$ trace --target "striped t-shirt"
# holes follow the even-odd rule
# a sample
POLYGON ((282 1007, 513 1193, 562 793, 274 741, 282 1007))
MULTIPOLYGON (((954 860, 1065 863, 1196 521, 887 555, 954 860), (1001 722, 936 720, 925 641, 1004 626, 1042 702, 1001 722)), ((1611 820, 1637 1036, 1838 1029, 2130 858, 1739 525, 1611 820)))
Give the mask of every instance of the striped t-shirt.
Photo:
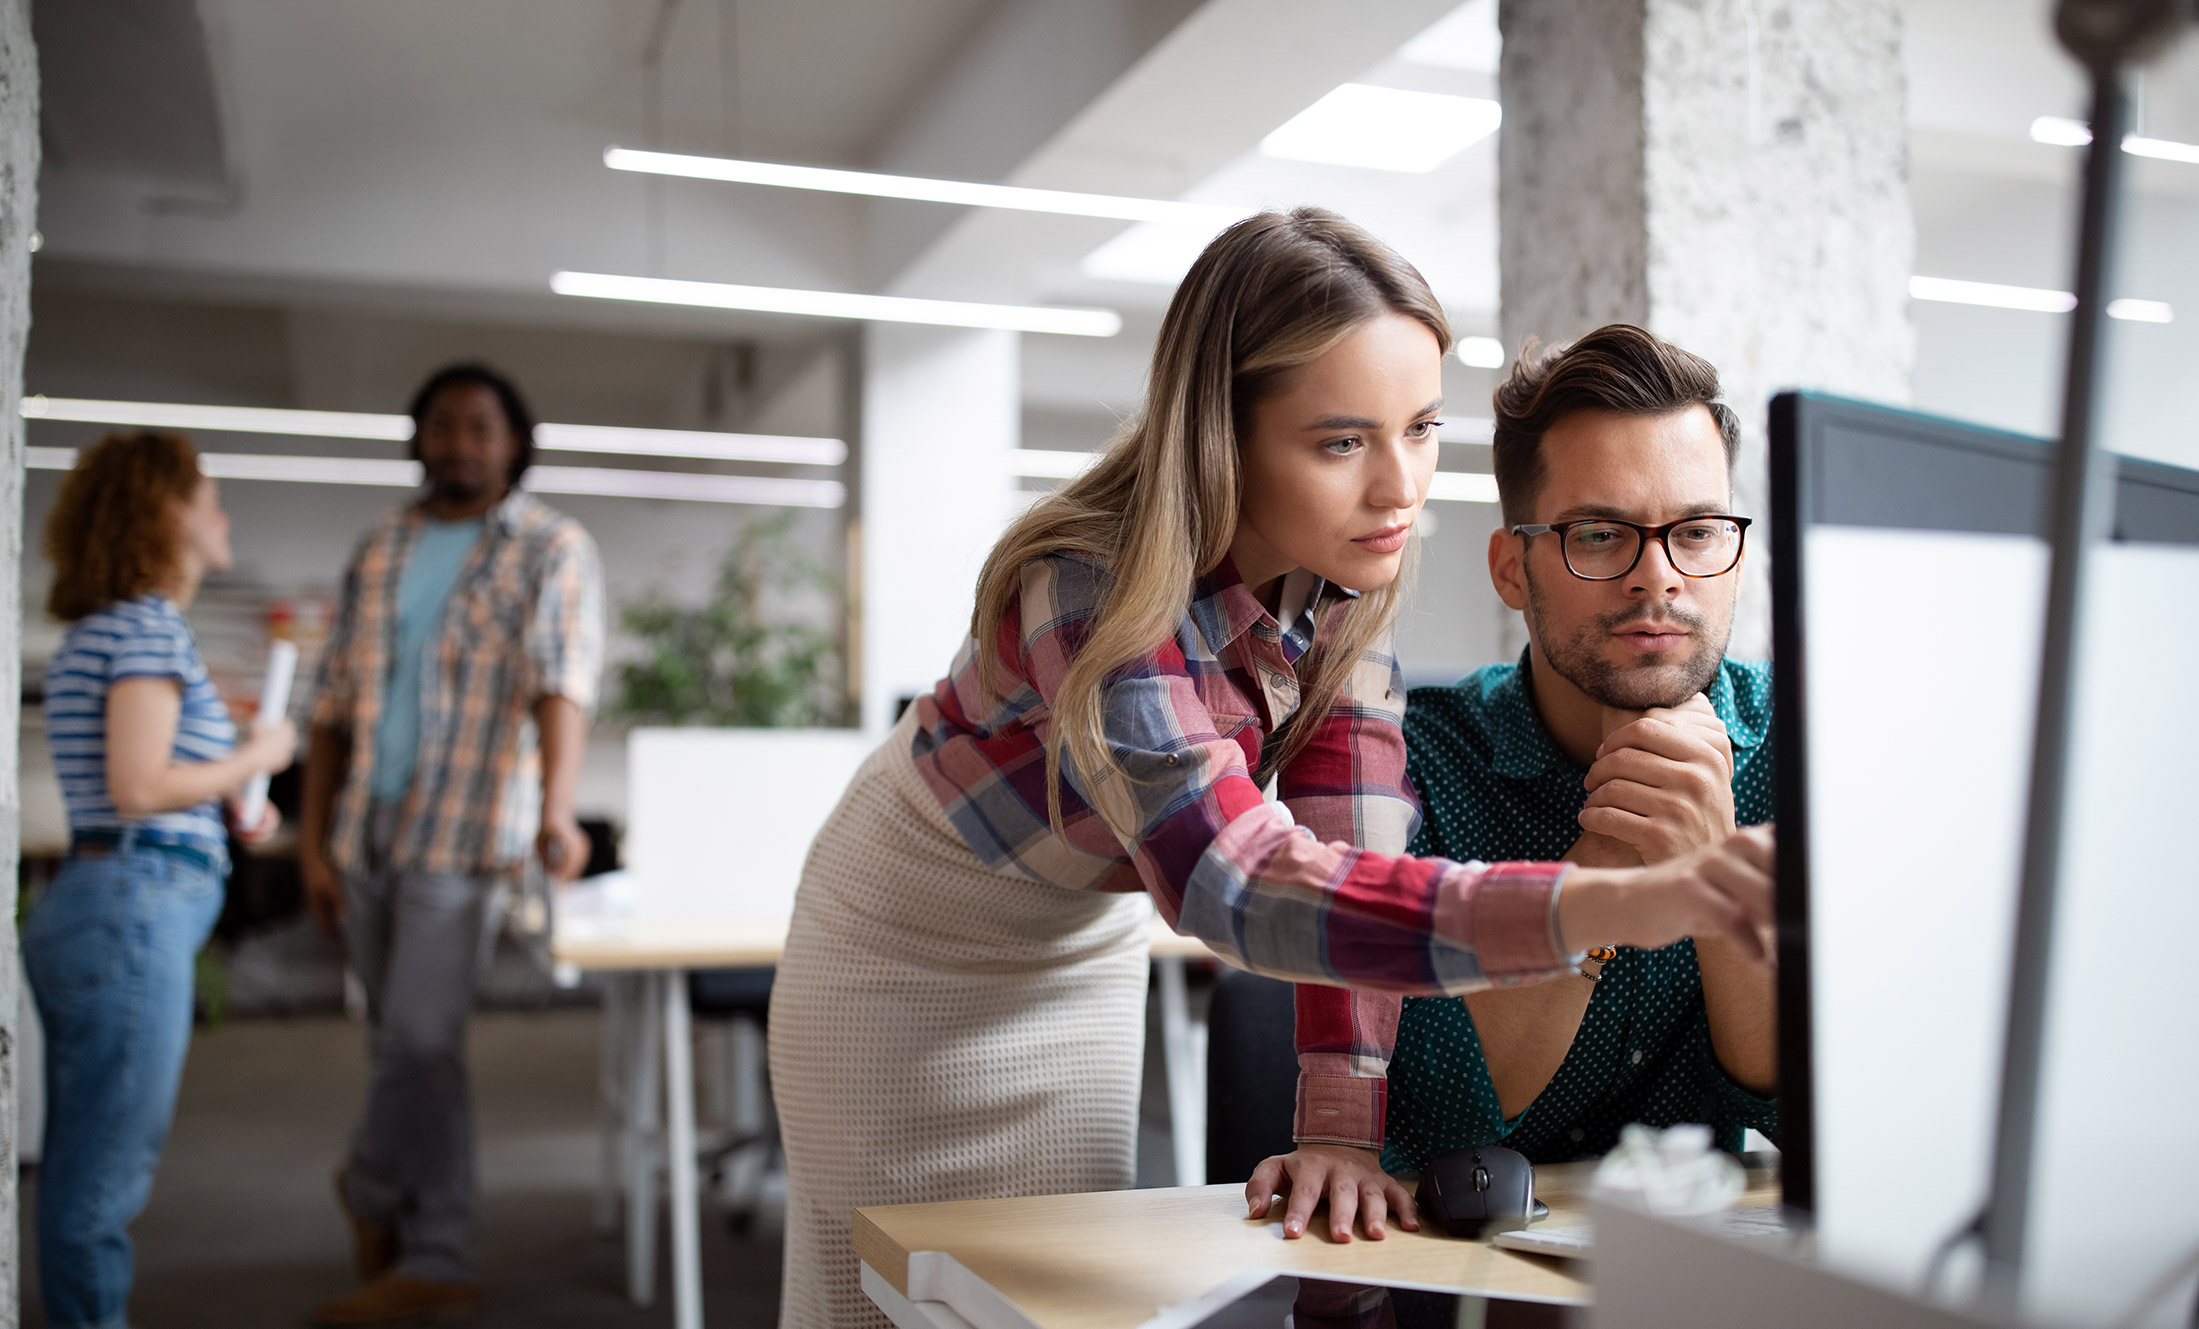
POLYGON ((155 593, 113 605, 74 623, 48 667, 44 698, 49 737, 72 834, 134 825, 166 839, 180 838, 224 844, 225 831, 218 799, 188 808, 129 820, 118 815, 105 781, 107 694, 112 684, 133 677, 173 678, 182 688, 181 710, 172 752, 177 761, 209 761, 228 755, 235 742, 235 727, 209 676, 187 621, 168 597, 155 593))

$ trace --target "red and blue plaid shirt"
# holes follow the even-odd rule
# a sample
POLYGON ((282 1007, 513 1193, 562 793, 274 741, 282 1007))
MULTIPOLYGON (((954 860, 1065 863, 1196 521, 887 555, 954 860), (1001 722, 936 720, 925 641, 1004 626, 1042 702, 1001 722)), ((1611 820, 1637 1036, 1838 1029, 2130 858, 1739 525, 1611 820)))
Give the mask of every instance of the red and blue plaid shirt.
POLYGON ((1405 774, 1402 679, 1387 649, 1369 650, 1307 745, 1276 777, 1280 803, 1268 801, 1253 778, 1263 746, 1298 708, 1297 666, 1320 624, 1342 610, 1350 594, 1312 582, 1288 629, 1277 623, 1226 562, 1200 581, 1175 634, 1152 653, 1114 671, 1100 690, 1105 738, 1122 770, 1094 780, 1063 755, 1060 833, 1048 824, 1044 746, 1061 686, 1105 593, 1107 572, 1085 558, 1057 554, 1024 567, 1019 599, 986 649, 995 657, 988 682, 973 639, 920 710, 912 754, 919 771, 967 843, 987 866, 1062 888, 1149 892, 1176 931, 1196 936, 1235 965, 1280 978, 1410 993, 1453 993, 1560 972, 1565 965, 1550 927, 1555 865, 1482 865, 1398 856, 1418 817, 1405 774))

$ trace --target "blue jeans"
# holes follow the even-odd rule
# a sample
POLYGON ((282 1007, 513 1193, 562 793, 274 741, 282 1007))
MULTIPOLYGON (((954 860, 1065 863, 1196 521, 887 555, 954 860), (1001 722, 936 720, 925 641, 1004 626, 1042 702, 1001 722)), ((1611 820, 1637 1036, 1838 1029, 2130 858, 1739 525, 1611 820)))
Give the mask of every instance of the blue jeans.
POLYGON ((37 1199, 38 1256, 45 1315, 49 1326, 123 1326, 133 1273, 133 1247, 126 1228, 144 1207, 169 1127, 192 1026, 195 958, 221 910, 224 877, 217 871, 126 839, 100 857, 72 857, 38 898, 24 927, 23 956, 44 1028, 47 1113, 37 1199))

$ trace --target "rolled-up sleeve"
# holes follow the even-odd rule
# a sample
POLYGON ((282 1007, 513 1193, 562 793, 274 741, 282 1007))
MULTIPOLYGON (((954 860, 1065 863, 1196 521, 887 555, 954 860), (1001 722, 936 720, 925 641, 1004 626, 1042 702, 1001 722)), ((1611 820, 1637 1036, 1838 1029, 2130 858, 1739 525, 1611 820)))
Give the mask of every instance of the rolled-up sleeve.
POLYGON ((598 700, 606 631, 604 582, 601 562, 593 539, 576 523, 568 523, 558 532, 547 553, 526 627, 525 644, 531 695, 537 699, 555 695, 571 700, 586 710, 593 710, 598 700))
MULTIPOLYGON (((1091 777, 1066 753, 1061 768, 1070 789, 1112 829, 1164 916, 1178 932, 1197 936, 1228 962, 1272 977, 1405 993, 1455 993, 1562 972, 1563 960, 1549 926, 1549 903, 1560 865, 1485 866, 1370 852, 1342 840, 1324 841, 1297 823, 1287 805, 1265 801, 1246 769, 1242 747, 1217 732, 1179 645, 1173 641, 1113 672, 1100 687, 1101 727, 1118 769, 1091 777)), ((1026 675, 1051 708, 1090 614, 1066 614, 1046 560, 1027 571, 1021 613, 1026 675)))

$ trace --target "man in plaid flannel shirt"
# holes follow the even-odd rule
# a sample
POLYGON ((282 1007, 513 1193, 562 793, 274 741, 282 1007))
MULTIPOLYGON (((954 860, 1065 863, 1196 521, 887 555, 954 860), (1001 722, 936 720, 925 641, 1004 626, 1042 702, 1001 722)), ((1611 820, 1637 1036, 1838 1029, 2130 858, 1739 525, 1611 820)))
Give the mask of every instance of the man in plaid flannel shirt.
POLYGON ((584 529, 517 488, 532 454, 532 416, 509 381, 480 366, 460 365, 433 376, 413 400, 414 444, 429 491, 370 531, 353 557, 323 662, 307 764, 299 856, 309 904, 325 926, 342 929, 350 964, 367 990, 371 1076, 368 1101, 337 1183, 338 1198, 352 1224, 360 1289, 315 1310, 319 1323, 367 1323, 470 1310, 477 1303, 470 1097, 463 1051, 490 888, 538 856, 553 879, 577 876, 589 853, 573 808, 588 714, 595 701, 604 643, 603 579, 596 548, 584 529))

